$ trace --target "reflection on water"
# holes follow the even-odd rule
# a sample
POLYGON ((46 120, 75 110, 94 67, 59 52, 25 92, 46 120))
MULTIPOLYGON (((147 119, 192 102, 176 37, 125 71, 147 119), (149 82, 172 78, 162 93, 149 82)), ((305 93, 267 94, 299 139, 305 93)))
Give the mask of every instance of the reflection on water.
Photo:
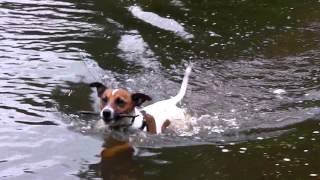
POLYGON ((94 170, 101 172, 101 177, 104 179, 140 179, 137 177, 142 177, 143 173, 142 169, 139 166, 138 162, 132 159, 133 154, 134 150, 129 144, 124 142, 120 142, 114 139, 109 138, 105 140, 104 148, 101 152, 101 160, 99 164, 91 165, 90 169, 91 168, 99 168, 94 170))
POLYGON ((110 177, 126 179, 162 179, 166 178, 189 179, 230 179, 245 175, 249 179, 281 177, 285 179, 319 177, 319 145, 320 67, 319 35, 320 25, 320 4, 317 0, 272 2, 266 1, 187 1, 179 0, 157 1, 146 1, 64 0, 55 1, 51 0, 1 0, 0 5, 0 141, 0 178, 32 179, 52 177, 59 179, 110 177), (93 128, 98 117, 78 114, 80 110, 97 111, 97 101, 87 84, 93 81, 101 81, 112 87, 124 87, 136 92, 143 92, 150 95, 156 101, 168 98, 176 94, 183 76, 184 66, 192 61, 194 66, 187 94, 181 106, 189 110, 191 118, 186 124, 186 128, 175 133, 156 136, 133 136, 131 143, 140 147, 138 154, 125 153, 115 159, 104 159, 100 152, 110 148, 111 140, 105 140, 106 146, 101 148, 101 134, 93 128), (233 168, 236 163, 243 168, 233 168))
POLYGON ((148 23, 161 29, 167 30, 173 32, 182 37, 188 39, 193 38, 193 35, 188 33, 184 31, 184 27, 182 26, 174 20, 173 19, 165 18, 161 17, 154 13, 150 12, 144 12, 140 7, 136 6, 131 6, 130 8, 129 6, 129 11, 136 17, 148 23))

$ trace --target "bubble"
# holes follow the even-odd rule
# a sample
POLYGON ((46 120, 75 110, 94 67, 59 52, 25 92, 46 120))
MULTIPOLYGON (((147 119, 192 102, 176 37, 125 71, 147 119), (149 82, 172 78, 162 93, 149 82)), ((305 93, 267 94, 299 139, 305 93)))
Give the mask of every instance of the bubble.
POLYGON ((211 47, 219 45, 218 43, 214 43, 210 45, 211 47))
POLYGON ((223 149, 220 151, 225 152, 230 152, 230 150, 228 149, 223 149))
POLYGON ((275 94, 283 94, 287 92, 283 89, 277 89, 272 92, 275 94))
POLYGON ((287 162, 291 161, 291 159, 287 158, 282 159, 287 162))

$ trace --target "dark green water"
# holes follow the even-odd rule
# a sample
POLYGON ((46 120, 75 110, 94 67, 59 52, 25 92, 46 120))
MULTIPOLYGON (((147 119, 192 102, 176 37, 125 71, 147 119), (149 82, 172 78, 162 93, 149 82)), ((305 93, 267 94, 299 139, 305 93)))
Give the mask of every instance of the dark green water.
POLYGON ((208 179, 320 179, 320 12, 320 2, 316 0, 300 1, 296 0, 288 1, 186 1, 178 0, 156 1, 62 0, 0 0, 0 179, 208 179), (156 101, 175 95, 178 91, 185 67, 189 63, 194 63, 187 94, 182 104, 192 117, 185 127, 174 134, 133 138, 132 144, 139 149, 135 155, 125 153, 114 159, 101 159, 102 146, 109 143, 95 127, 98 117, 78 114, 82 110, 98 111, 95 94, 86 84, 95 81, 100 81, 111 87, 123 87, 148 94, 156 101))

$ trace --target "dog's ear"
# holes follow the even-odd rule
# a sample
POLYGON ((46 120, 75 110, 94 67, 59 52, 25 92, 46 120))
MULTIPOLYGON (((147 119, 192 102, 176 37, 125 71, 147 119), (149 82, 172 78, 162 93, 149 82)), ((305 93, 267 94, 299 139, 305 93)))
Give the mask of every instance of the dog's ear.
POLYGON ((103 93, 107 88, 106 86, 99 82, 95 82, 93 83, 92 83, 88 86, 92 87, 96 87, 97 91, 98 98, 99 97, 101 97, 103 93))
POLYGON ((135 94, 131 94, 133 95, 131 96, 135 106, 139 106, 146 101, 150 101, 153 99, 147 95, 140 93, 133 93, 135 94))

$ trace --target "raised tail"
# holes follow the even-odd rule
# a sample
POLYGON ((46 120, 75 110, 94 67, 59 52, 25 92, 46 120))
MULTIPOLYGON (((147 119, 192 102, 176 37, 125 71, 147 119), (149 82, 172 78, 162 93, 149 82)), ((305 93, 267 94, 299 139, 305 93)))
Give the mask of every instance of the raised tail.
POLYGON ((185 95, 187 88, 189 77, 191 73, 192 65, 190 65, 186 68, 184 77, 182 83, 181 87, 177 95, 170 99, 176 104, 180 102, 183 98, 185 95))

